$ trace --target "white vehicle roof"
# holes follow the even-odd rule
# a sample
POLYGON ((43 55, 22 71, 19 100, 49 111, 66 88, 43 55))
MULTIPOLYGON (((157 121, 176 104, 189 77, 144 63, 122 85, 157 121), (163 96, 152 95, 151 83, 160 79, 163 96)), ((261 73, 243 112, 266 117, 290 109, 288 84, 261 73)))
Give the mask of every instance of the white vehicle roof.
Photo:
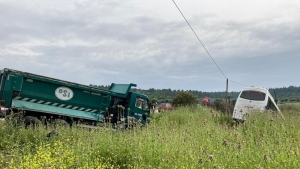
POLYGON ((269 90, 265 88, 252 86, 248 86, 244 88, 243 91, 246 90, 254 90, 263 92, 268 93, 269 93, 269 90))

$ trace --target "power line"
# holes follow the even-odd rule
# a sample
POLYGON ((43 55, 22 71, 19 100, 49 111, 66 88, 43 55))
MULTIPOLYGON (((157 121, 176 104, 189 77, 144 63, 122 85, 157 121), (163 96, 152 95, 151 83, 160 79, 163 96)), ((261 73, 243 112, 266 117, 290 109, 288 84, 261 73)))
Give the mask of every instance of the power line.
POLYGON ((201 40, 200 39, 191 26, 181 11, 177 5, 174 0, 172 0, 179 11, 189 26, 197 38, 198 40, 201 44, 205 50, 212 60, 219 70, 223 75, 226 79, 227 79, 227 78, 220 68, 212 57, 208 51, 205 47, 201 40))
POLYGON ((232 80, 228 80, 231 82, 242 85, 243 86, 248 86, 241 83, 237 82, 236 82, 232 80))
POLYGON ((234 83, 239 84, 243 86, 248 86, 246 85, 245 85, 241 83, 231 80, 228 79, 220 68, 215 61, 206 48, 196 33, 192 27, 189 23, 187 19, 186 19, 184 15, 181 11, 179 7, 177 5, 174 0, 172 0, 175 5, 185 20, 186 22, 189 26, 193 32, 195 36, 196 36, 198 40, 201 44, 214 63, 225 78, 234 83))

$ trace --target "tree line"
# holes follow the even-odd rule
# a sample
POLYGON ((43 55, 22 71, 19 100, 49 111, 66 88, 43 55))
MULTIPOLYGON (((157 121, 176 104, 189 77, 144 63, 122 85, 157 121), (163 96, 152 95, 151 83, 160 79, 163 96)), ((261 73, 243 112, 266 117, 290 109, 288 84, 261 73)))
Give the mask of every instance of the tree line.
MULTIPOLYGON (((215 98, 221 98, 221 99, 226 97, 226 93, 225 91, 215 92, 209 92, 194 90, 173 90, 169 88, 167 89, 157 89, 152 88, 148 89, 131 89, 131 91, 143 94, 148 95, 150 99, 156 98, 159 102, 167 102, 172 100, 181 92, 187 92, 193 94, 199 101, 203 99, 202 98, 206 97, 215 98)), ((275 99, 280 101, 281 102, 300 102, 300 86, 288 86, 290 87, 273 88, 269 88, 269 91, 274 98, 275 99)), ((238 97, 239 93, 240 92, 232 91, 228 93, 229 99, 234 101, 238 97)), ((108 90, 110 86, 108 85, 92 85, 92 84, 89 86, 97 87, 101 89, 103 89, 108 90)))

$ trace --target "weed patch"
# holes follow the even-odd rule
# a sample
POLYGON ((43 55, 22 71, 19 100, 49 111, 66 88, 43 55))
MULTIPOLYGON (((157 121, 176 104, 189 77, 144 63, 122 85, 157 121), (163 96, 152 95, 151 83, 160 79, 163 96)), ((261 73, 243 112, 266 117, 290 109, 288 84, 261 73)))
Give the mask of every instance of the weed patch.
POLYGON ((300 162, 298 162, 300 150, 300 133, 298 132, 300 116, 298 110, 288 109, 283 109, 284 118, 270 112, 254 113, 248 116, 245 123, 233 126, 231 117, 202 107, 181 107, 171 112, 156 114, 151 117, 151 123, 144 127, 137 127, 127 130, 114 130, 104 127, 97 129, 87 129, 74 126, 70 127, 60 126, 56 128, 59 134, 49 138, 45 136, 52 130, 42 125, 25 129, 25 126, 17 126, 9 121, 0 124, 0 168, 280 168, 300 168, 300 162))

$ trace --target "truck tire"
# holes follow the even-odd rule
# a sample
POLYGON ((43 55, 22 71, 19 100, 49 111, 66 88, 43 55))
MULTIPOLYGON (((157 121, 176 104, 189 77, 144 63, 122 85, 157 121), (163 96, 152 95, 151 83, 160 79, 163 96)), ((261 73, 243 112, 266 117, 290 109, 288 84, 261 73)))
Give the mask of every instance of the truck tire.
POLYGON ((33 116, 25 116, 24 119, 24 123, 26 128, 30 126, 31 124, 33 126, 37 126, 41 124, 41 121, 35 117, 33 116))
POLYGON ((66 121, 62 119, 55 119, 52 124, 53 124, 54 127, 61 126, 70 126, 70 124, 66 121))

